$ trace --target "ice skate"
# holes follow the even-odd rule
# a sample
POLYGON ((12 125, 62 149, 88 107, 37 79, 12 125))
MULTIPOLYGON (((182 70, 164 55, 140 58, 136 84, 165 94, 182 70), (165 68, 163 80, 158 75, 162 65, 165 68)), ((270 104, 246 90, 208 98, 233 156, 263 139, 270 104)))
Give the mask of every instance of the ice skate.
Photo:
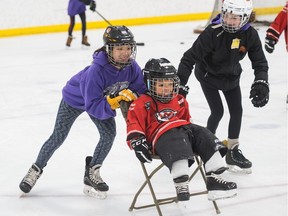
POLYGON ((237 187, 236 183, 232 182, 228 182, 221 177, 220 174, 224 172, 227 169, 225 168, 221 168, 214 172, 210 172, 206 174, 207 181, 208 199, 208 200, 213 201, 220 199, 232 198, 233 197, 237 195, 237 187))
POLYGON ((173 179, 175 185, 177 196, 177 200, 180 201, 188 201, 190 199, 189 186, 189 177, 188 175, 184 175, 177 178, 173 179))
POLYGON ((82 43, 82 45, 89 46, 91 45, 88 43, 88 37, 87 36, 83 36, 82 43))
POLYGON ((22 180, 19 186, 22 192, 23 191, 25 193, 29 193, 35 184, 42 174, 42 169, 40 168, 35 164, 33 164, 28 171, 28 172, 22 180))
POLYGON ((93 166, 94 167, 89 166, 90 160, 91 162, 92 157, 88 156, 87 158, 86 156, 86 162, 84 180, 84 191, 83 189, 84 194, 89 195, 87 196, 95 197, 101 199, 105 199, 107 196, 106 192, 109 190, 109 186, 103 181, 100 175, 100 169, 101 165, 97 165, 93 166))
POLYGON ((66 46, 69 47, 70 47, 72 42, 73 38, 72 36, 68 36, 66 43, 66 46))
POLYGON ((249 160, 244 157, 240 149, 238 149, 238 144, 231 149, 228 149, 226 156, 226 162, 230 172, 240 173, 247 174, 251 174, 252 172, 252 168, 251 170, 252 164, 249 160))

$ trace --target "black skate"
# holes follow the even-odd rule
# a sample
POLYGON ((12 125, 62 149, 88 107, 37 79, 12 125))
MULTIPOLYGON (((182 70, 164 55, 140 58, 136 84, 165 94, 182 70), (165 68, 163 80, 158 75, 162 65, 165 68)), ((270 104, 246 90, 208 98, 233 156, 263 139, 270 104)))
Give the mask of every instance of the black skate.
POLYGON ((39 178, 42 174, 42 169, 40 168, 35 164, 33 164, 28 171, 28 172, 22 180, 19 186, 21 190, 25 193, 29 193, 39 178))
POLYGON ((188 175, 184 175, 177 178, 173 179, 175 185, 177 196, 177 200, 180 201, 188 201, 190 199, 189 186, 189 177, 188 175))
POLYGON ((101 165, 96 165, 92 167, 88 165, 93 157, 89 156, 87 157, 86 158, 86 162, 84 180, 84 191, 83 189, 84 194, 88 195, 89 196, 96 197, 101 199, 105 199, 107 196, 106 192, 109 190, 109 186, 103 181, 100 175, 100 169, 101 165))
POLYGON ((226 162, 229 169, 229 171, 237 173, 250 174, 252 173, 252 168, 251 170, 252 164, 249 160, 244 157, 240 149, 238 149, 238 145, 233 148, 234 149, 230 149, 227 151, 226 158, 226 162))
POLYGON ((232 182, 228 182, 223 179, 220 175, 222 173, 227 169, 225 168, 221 168, 214 172, 210 172, 206 174, 207 181, 208 199, 208 200, 213 201, 220 199, 232 198, 233 197, 237 195, 237 187, 236 183, 232 182))

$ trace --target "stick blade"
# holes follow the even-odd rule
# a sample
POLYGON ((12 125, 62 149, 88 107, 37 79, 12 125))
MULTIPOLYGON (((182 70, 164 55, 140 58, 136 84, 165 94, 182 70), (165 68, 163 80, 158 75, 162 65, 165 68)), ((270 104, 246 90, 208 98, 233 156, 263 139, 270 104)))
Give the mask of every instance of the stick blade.
POLYGON ((143 42, 137 42, 136 45, 139 46, 145 46, 145 43, 143 42))

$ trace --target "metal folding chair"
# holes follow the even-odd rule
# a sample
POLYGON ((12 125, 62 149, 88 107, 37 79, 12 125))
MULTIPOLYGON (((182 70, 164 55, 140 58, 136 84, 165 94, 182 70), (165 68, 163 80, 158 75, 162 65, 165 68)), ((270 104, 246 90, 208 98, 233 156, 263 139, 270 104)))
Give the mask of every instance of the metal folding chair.
MULTIPOLYGON (((177 202, 177 198, 176 196, 159 199, 157 198, 151 182, 152 177, 165 165, 162 163, 158 166, 152 171, 149 174, 146 168, 144 163, 140 163, 145 177, 145 181, 144 182, 136 193, 134 197, 130 207, 129 210, 130 211, 152 207, 156 207, 159 216, 162 216, 162 211, 161 213, 160 205, 170 204, 175 202, 176 203, 177 202), (151 194, 153 199, 153 203, 145 205, 136 206, 136 203, 139 196, 143 190, 147 185, 151 194)), ((196 168, 190 176, 189 178, 189 182, 191 182, 192 178, 196 175, 199 170, 200 172, 206 187, 206 178, 205 173, 203 167, 203 163, 201 159, 200 160, 198 156, 194 156, 196 163, 197 161, 197 166, 196 168)), ((204 191, 190 193, 190 196, 194 196, 206 194, 209 192, 206 190, 204 191)), ((216 202, 217 201, 212 201, 214 207, 217 214, 221 213, 216 202)), ((152 159, 160 159, 158 156, 152 155, 152 159)))

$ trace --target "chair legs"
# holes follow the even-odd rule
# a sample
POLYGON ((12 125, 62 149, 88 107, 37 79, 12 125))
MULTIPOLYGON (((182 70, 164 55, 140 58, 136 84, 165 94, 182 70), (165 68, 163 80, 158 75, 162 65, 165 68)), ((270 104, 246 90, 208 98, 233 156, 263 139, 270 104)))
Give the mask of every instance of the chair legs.
MULTIPOLYGON (((176 196, 172 197, 169 197, 161 199, 157 199, 156 195, 153 188, 151 181, 151 178, 165 165, 162 163, 158 166, 149 174, 148 173, 144 163, 140 163, 145 177, 145 181, 144 182, 136 193, 131 204, 129 208, 129 211, 152 207, 156 207, 159 216, 163 215, 160 208, 160 205, 169 204, 174 202, 178 202, 176 196), (147 184, 153 199, 153 203, 151 204, 136 206, 136 203, 139 196, 143 190, 146 186, 147 184)), ((199 170, 206 186, 206 178, 205 173, 202 166, 203 162, 197 157, 195 157, 196 163, 197 161, 197 166, 193 173, 189 176, 189 180, 190 182, 197 173, 199 170)), ((190 193, 190 196, 194 196, 206 194, 208 193, 207 190, 205 191, 190 193)), ((220 211, 216 202, 217 201, 212 201, 216 212, 218 214, 220 214, 220 211)))
MULTIPOLYGON (((205 183, 206 186, 206 176, 202 166, 203 164, 202 160, 200 160, 198 156, 196 156, 194 157, 196 161, 198 166, 197 167, 190 177, 189 180, 190 182, 191 180, 194 176, 195 176, 198 171, 199 170, 203 179, 205 183)), ((212 201, 213 204, 216 212, 218 214, 222 213, 221 212, 218 206, 216 201, 212 201)), ((205 191, 205 194, 209 193, 207 192, 209 191, 205 191)), ((191 193, 190 196, 192 196, 191 193)), ((203 194, 202 192, 201 194, 203 194)))

